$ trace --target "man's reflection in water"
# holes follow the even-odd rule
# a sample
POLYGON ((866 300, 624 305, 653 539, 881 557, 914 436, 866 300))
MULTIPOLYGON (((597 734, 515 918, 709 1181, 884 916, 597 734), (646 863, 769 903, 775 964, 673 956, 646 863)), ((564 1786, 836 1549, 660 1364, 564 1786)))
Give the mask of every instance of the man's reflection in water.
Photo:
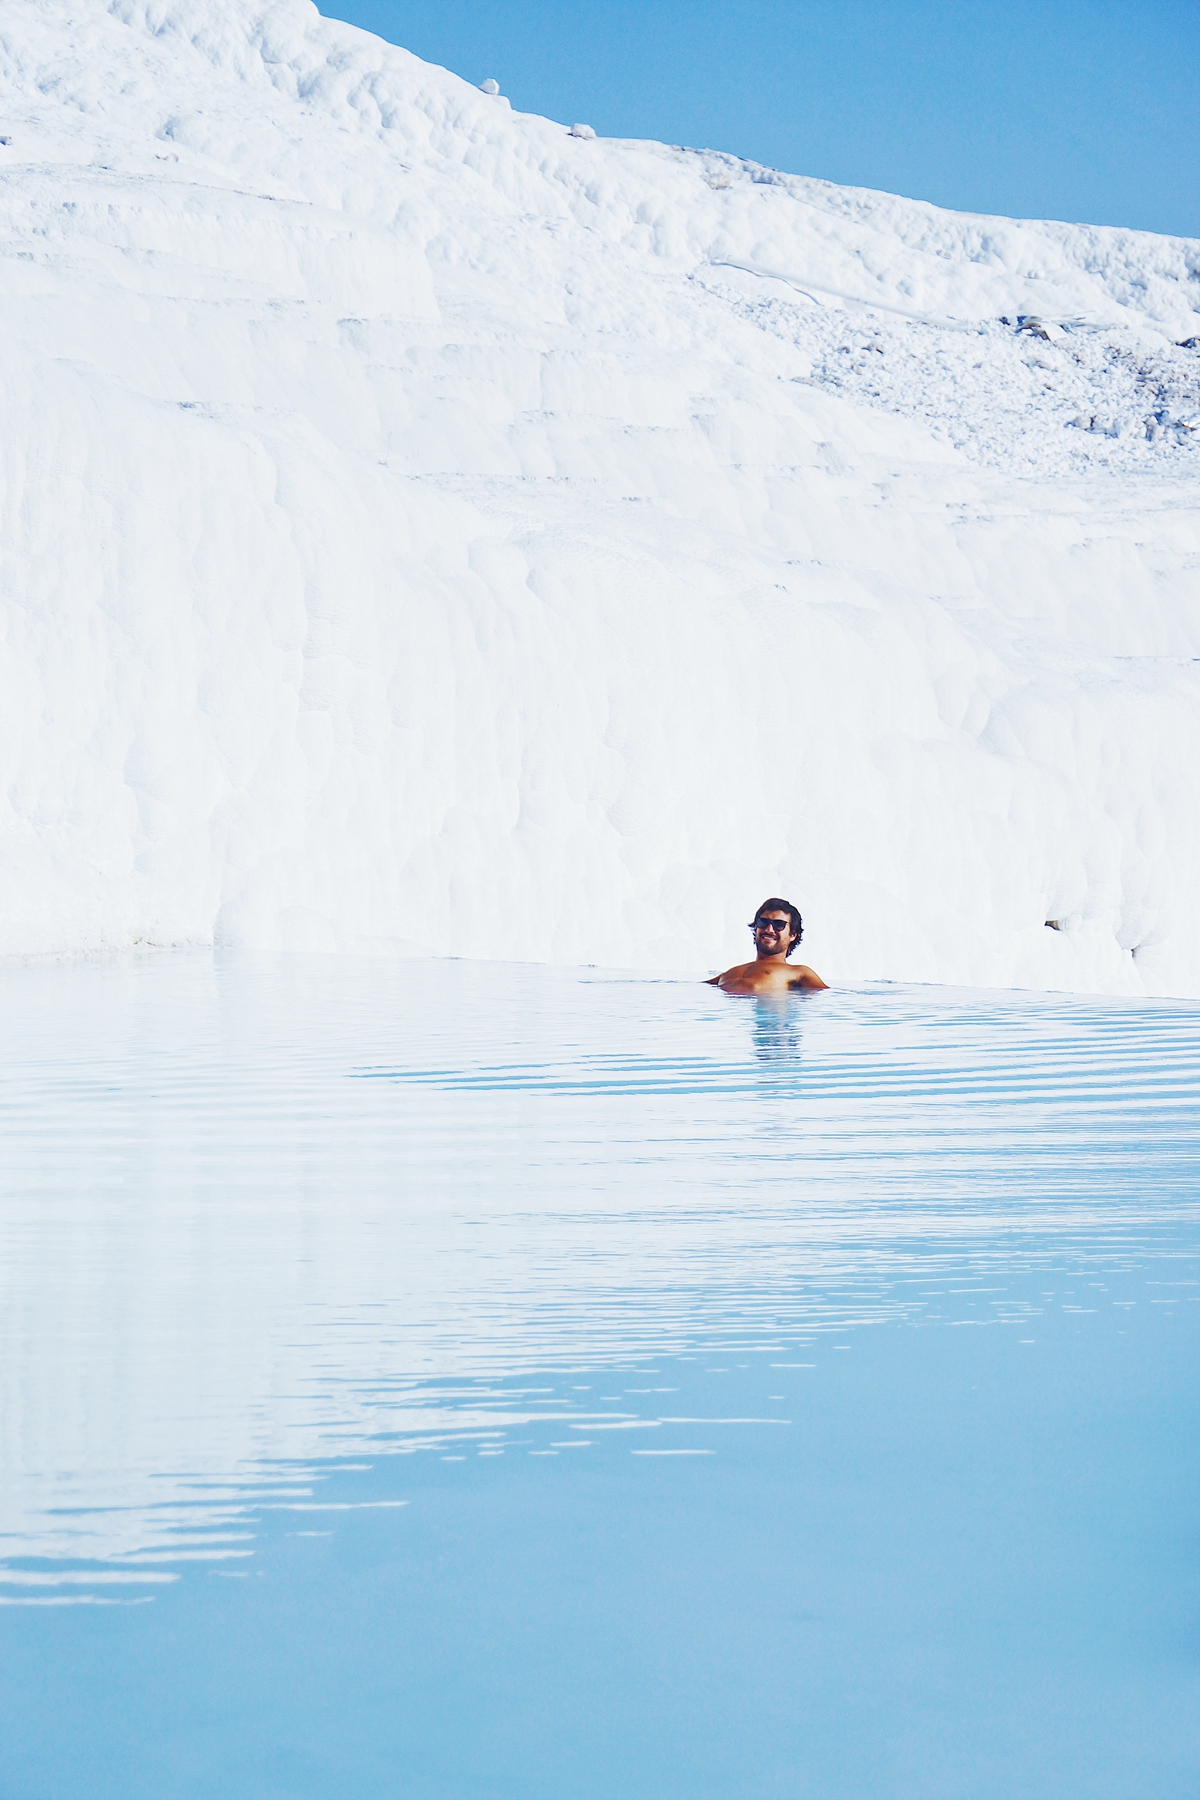
POLYGON ((756 1060, 777 1066, 782 1074, 782 1065, 793 1065, 798 1071, 802 1049, 802 1016, 806 1002, 797 995, 757 995, 752 1001, 752 1047, 756 1060))

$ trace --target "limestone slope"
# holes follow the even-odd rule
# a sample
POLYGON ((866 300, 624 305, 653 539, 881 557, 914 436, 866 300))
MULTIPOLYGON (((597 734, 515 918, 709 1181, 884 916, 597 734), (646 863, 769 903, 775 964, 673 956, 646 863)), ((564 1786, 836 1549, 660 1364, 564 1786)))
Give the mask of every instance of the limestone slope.
POLYGON ((769 891, 792 894, 806 911, 806 953, 828 975, 1200 994, 1191 923, 1200 876, 1193 772, 1199 765, 1200 244, 1123 231, 976 218, 661 145, 578 139, 295 0, 8 1, 0 27, 0 570, 3 624, 0 953, 23 955, 149 942, 367 948, 683 968, 734 958, 751 908, 769 891))

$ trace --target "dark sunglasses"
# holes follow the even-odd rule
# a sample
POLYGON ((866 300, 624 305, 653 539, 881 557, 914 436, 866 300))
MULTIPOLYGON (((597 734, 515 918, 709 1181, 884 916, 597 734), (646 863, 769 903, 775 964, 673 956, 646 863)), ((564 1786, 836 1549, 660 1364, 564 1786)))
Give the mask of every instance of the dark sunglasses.
POLYGON ((748 926, 755 933, 766 930, 781 933, 791 931, 791 919, 776 920, 768 919, 757 919, 748 926))

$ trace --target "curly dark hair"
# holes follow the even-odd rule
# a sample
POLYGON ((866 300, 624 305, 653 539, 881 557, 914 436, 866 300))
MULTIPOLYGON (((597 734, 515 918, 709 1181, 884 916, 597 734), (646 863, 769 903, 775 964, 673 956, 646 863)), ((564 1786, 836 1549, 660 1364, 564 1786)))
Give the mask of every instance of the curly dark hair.
POLYGON ((771 912, 786 911, 790 917, 792 933, 791 940, 785 953, 785 958, 790 956, 802 939, 803 931, 802 917, 797 908, 787 900, 779 897, 772 897, 765 900, 756 911, 755 917, 750 927, 754 932, 762 915, 771 912))

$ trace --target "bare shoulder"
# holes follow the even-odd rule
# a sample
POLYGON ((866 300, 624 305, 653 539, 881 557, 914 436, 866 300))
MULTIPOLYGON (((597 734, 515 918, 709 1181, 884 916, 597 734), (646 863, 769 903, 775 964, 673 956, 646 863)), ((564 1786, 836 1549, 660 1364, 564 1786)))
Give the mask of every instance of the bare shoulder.
POLYGON ((707 978, 706 984, 721 987, 727 982, 744 980, 749 972, 754 968, 755 964, 745 964, 734 966, 713 977, 707 978))
POLYGON ((806 965, 794 965, 792 972, 793 979, 789 982, 789 987, 815 990, 825 990, 829 985, 810 967, 806 965))

